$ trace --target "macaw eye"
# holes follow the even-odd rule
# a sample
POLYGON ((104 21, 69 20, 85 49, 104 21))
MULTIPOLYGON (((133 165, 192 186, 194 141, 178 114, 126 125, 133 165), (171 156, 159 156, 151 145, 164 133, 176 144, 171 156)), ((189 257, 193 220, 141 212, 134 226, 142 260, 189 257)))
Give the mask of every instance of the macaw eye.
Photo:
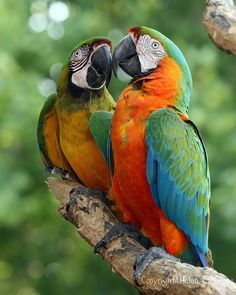
POLYGON ((159 43, 155 41, 154 42, 153 41, 151 45, 152 49, 157 49, 159 47, 159 43))
POLYGON ((78 57, 80 54, 80 50, 79 49, 77 50, 73 53, 74 57, 78 57))

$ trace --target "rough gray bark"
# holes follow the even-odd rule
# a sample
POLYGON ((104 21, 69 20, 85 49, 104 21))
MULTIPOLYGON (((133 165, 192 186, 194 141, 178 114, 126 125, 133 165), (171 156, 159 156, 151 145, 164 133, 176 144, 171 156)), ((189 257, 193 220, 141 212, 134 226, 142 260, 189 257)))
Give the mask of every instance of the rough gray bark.
MULTIPOLYGON (((144 253, 146 250, 133 239, 127 236, 123 236, 113 241, 107 247, 107 249, 103 249, 100 254, 103 259, 110 264, 112 271, 117 273, 132 286, 136 288, 143 294, 169 294, 173 295, 198 294, 204 295, 209 294, 219 295, 236 294, 236 284, 231 281, 225 276, 210 268, 201 268, 186 264, 162 259, 154 262, 145 270, 141 279, 142 287, 137 287, 133 280, 133 268, 137 255, 144 253)), ((59 202, 60 206, 59 211, 63 217, 75 225, 81 237, 94 247, 117 221, 109 208, 100 200, 93 197, 80 195, 72 202, 68 203, 70 198, 69 194, 72 188, 79 185, 76 182, 56 179, 50 176, 47 181, 49 189, 59 202)))
POLYGON ((207 0, 206 2, 204 16, 204 25, 207 31, 209 36, 216 45, 218 47, 223 50, 236 55, 236 7, 233 0, 207 0))

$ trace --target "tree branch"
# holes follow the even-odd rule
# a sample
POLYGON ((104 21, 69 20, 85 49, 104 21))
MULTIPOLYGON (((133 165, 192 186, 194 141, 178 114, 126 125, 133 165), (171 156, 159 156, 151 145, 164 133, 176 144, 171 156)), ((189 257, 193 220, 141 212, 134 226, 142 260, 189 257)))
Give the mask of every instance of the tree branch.
MULTIPOLYGON (((231 281, 225 276, 210 268, 201 268, 186 264, 162 259, 152 262, 145 271, 141 279, 142 287, 137 287, 133 280, 133 268, 137 255, 144 253, 146 250, 133 239, 127 236, 123 236, 113 241, 106 248, 101 251, 101 257, 111 265, 112 271, 116 272, 131 285, 136 288, 143 294, 179 294, 183 295, 188 294, 212 294, 217 295, 236 294, 236 284, 231 281)), ((71 181, 61 180, 50 177, 47 181, 49 189, 59 202, 60 206, 59 211, 63 217, 75 225, 81 237, 94 247, 117 221, 109 208, 100 200, 93 197, 80 195, 72 202, 68 203, 70 198, 69 193, 73 187, 78 186, 78 183, 71 181)))
POLYGON ((215 44, 218 47, 223 50, 236 55, 236 7, 234 4, 233 0, 207 0, 206 2, 204 16, 204 25, 209 36, 215 44))

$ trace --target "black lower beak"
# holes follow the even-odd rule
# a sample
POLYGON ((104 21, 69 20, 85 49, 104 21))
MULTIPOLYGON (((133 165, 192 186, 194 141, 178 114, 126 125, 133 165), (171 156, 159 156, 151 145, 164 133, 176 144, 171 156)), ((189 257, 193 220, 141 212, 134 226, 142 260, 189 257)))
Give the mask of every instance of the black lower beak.
POLYGON ((107 45, 103 45, 94 52, 91 58, 91 65, 88 70, 87 75, 87 82, 90 87, 94 89, 98 89, 104 85, 108 86, 110 81, 112 72, 111 59, 111 55, 109 47, 107 45))
POLYGON ((141 72, 141 67, 139 59, 137 54, 136 47, 131 37, 129 35, 124 38, 121 41, 116 47, 113 54, 112 59, 112 66, 115 76, 117 76, 117 71, 118 67, 119 67, 132 77, 140 76, 141 72))

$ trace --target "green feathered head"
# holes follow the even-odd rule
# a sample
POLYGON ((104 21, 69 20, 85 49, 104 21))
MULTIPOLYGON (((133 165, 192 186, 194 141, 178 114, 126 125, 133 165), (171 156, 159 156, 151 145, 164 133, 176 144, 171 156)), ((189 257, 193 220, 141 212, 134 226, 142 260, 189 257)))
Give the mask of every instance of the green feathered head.
POLYGON ((62 69, 59 79, 58 84, 58 94, 62 93, 67 89, 74 97, 78 93, 85 89, 88 90, 93 91, 99 90, 108 85, 110 81, 111 77, 111 48, 112 46, 110 40, 102 37, 94 37, 80 43, 73 49, 67 57, 62 69))

